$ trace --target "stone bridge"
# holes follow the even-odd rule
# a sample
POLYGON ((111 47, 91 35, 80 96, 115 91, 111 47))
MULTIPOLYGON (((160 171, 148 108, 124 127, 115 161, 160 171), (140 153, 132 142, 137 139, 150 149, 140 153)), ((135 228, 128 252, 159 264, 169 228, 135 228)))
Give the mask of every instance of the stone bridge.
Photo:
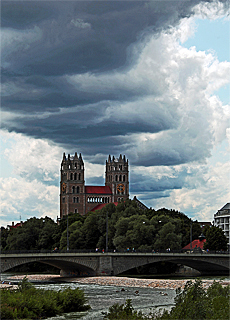
POLYGON ((230 254, 219 254, 205 253, 201 254, 197 253, 119 253, 71 253, 67 252, 63 253, 59 252, 57 253, 39 253, 1 254, 1 272, 5 272, 16 266, 32 262, 38 262, 50 265, 60 269, 61 276, 67 276, 71 277, 78 276, 100 276, 117 275, 132 268, 163 261, 188 266, 199 271, 204 275, 228 275, 230 270, 230 254))

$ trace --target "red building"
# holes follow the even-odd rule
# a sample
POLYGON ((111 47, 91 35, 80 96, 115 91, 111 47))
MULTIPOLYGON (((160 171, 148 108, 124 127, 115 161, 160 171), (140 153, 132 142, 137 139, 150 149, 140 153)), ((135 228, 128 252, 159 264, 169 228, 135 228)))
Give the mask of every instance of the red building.
POLYGON ((60 218, 70 213, 78 213, 82 215, 86 214, 87 212, 95 210, 95 208, 102 204, 115 203, 129 198, 129 178, 128 161, 125 156, 117 158, 109 156, 106 162, 105 182, 105 186, 86 186, 84 178, 84 163, 81 154, 78 157, 77 153, 73 156, 66 157, 64 152, 61 167, 60 196, 60 218))

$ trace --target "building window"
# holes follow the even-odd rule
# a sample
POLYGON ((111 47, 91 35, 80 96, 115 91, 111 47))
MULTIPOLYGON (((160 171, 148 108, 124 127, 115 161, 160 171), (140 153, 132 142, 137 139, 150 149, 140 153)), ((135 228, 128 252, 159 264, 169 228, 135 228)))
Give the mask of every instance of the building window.
POLYGON ((122 181, 122 176, 120 175, 119 177, 119 181, 122 181))
POLYGON ((126 178, 125 180, 125 175, 123 175, 123 182, 125 182, 126 178))
POLYGON ((62 202, 65 203, 65 197, 63 197, 62 202))
POLYGON ((79 180, 81 180, 81 173, 79 173, 79 180))
POLYGON ((75 193, 75 186, 73 186, 72 189, 72 193, 75 193))
POLYGON ((73 180, 73 173, 71 173, 70 176, 70 180, 73 180))
POLYGON ((74 180, 77 180, 77 173, 74 173, 74 180))
POLYGON ((76 208, 75 207, 74 213, 78 213, 78 209, 76 208))
POLYGON ((81 192, 80 191, 79 185, 78 187, 77 185, 76 192, 77 193, 81 192))

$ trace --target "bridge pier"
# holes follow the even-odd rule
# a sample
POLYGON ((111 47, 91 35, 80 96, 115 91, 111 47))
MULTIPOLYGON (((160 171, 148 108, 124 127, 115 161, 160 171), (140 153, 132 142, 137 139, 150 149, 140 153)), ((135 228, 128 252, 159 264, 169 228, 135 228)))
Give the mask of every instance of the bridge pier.
POLYGON ((104 254, 103 256, 99 256, 98 267, 96 271, 96 275, 99 276, 109 276, 114 275, 113 264, 113 259, 111 255, 108 255, 104 254))

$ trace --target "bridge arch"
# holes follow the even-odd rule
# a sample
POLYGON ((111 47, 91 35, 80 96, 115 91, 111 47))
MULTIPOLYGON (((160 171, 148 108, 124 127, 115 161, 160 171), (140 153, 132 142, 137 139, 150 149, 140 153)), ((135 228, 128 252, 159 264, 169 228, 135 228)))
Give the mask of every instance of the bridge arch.
POLYGON ((23 257, 3 259, 6 261, 1 261, 1 271, 4 272, 18 266, 26 264, 33 262, 37 262, 45 264, 50 265, 59 269, 60 269, 60 275, 65 277, 78 276, 92 276, 96 275, 96 271, 97 263, 95 263, 89 259, 78 259, 70 257, 61 257, 52 255, 51 257, 23 257))
POLYGON ((214 275, 225 274, 229 274, 229 268, 225 264, 221 264, 221 261, 214 258, 207 261, 205 257, 193 257, 185 256, 180 257, 168 256, 165 255, 163 256, 138 257, 135 260, 131 257, 130 261, 128 256, 124 257, 124 262, 120 257, 119 264, 114 263, 115 268, 114 272, 115 276, 131 269, 152 264, 159 262, 167 262, 184 265, 192 268, 200 272, 201 274, 206 275, 210 274, 214 275))

